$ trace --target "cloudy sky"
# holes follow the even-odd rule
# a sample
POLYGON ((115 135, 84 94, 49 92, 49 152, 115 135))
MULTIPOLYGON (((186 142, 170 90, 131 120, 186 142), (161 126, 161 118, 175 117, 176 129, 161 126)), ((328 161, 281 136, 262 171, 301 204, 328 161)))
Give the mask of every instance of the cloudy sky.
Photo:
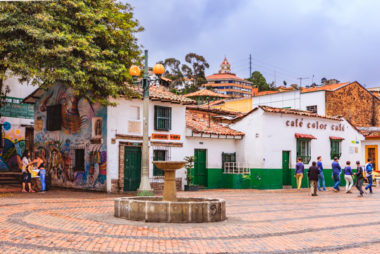
POLYGON ((368 87, 380 86, 380 1, 372 0, 217 0, 127 0, 134 8, 135 15, 145 29, 138 37, 143 47, 149 50, 150 65, 165 58, 174 57, 182 61, 187 53, 193 52, 204 56, 210 65, 207 74, 216 73, 225 55, 232 66, 232 71, 245 79, 249 74, 249 55, 252 54, 252 69, 261 71, 269 82, 274 81, 280 86, 285 79, 289 83, 299 83, 299 77, 308 78, 302 81, 303 85, 311 84, 312 80, 319 84, 322 77, 335 78, 341 81, 357 81, 368 87))

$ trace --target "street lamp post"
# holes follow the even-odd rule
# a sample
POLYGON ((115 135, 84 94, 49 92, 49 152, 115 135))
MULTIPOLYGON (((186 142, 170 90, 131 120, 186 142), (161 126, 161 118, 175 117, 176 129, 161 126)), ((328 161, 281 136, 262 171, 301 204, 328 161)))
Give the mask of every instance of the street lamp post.
MULTIPOLYGON (((142 80, 143 90, 143 133, 142 156, 142 165, 141 178, 140 185, 138 189, 138 195, 154 195, 149 181, 149 120, 149 89, 151 81, 155 82, 157 80, 152 80, 149 78, 148 67, 148 50, 145 50, 145 56, 144 75, 142 80)), ((131 76, 134 78, 138 77, 140 74, 140 68, 134 65, 131 66, 129 71, 131 76)), ((153 71, 159 78, 164 72, 164 67, 160 64, 156 64, 153 69, 153 71)))

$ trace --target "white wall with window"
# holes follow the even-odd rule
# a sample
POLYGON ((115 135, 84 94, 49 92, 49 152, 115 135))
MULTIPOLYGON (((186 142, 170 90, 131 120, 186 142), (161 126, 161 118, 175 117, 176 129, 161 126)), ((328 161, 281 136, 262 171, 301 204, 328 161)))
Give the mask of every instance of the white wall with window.
POLYGON ((316 113, 320 115, 325 115, 325 110, 326 112, 325 105, 325 91, 314 91, 316 92, 302 93, 300 95, 300 108, 298 109, 304 110, 308 110, 308 108, 306 107, 316 106, 317 110, 317 112, 316 113))
MULTIPOLYGON (((156 159, 175 160, 182 160, 185 156, 183 150, 185 139, 185 105, 166 102, 150 101, 149 106, 149 125, 148 125, 150 141, 149 154, 149 177, 154 178, 160 172, 154 168, 152 161, 156 159), (180 146, 175 146, 177 144, 180 146)), ((113 101, 117 103, 117 107, 107 107, 107 127, 109 131, 107 137, 107 148, 108 152, 107 173, 107 186, 111 186, 111 179, 118 179, 119 159, 119 146, 120 142, 127 143, 134 145, 141 145, 142 141, 143 127, 143 101, 138 99, 126 100, 128 99, 119 99, 113 101)), ((181 177, 185 180, 185 169, 181 169, 176 172, 176 177, 181 177)))

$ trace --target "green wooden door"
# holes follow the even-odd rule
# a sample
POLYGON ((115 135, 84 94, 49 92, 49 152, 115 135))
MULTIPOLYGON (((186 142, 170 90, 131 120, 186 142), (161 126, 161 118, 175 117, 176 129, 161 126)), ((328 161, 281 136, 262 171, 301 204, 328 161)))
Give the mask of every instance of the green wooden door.
POLYGON ((195 149, 195 161, 194 165, 195 175, 194 179, 195 184, 197 184, 201 186, 207 186, 207 178, 206 159, 206 149, 195 149))
POLYGON ((289 166, 289 151, 282 151, 282 161, 283 179, 283 185, 291 185, 291 174, 289 166))
POLYGON ((139 186, 141 177, 141 148, 139 147, 125 147, 124 160, 124 191, 136 191, 139 186))

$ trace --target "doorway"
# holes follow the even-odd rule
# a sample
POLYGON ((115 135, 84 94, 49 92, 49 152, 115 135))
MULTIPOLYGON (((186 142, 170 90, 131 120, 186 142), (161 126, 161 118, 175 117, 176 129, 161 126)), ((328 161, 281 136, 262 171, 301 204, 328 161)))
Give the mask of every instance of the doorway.
POLYGON ((33 155, 34 149, 34 131, 33 127, 26 127, 25 130, 25 149, 31 152, 31 155, 33 155))
POLYGON ((365 148, 365 163, 367 163, 369 158, 372 159, 372 163, 374 171, 375 170, 379 170, 378 165, 378 146, 376 145, 366 145, 365 148))
POLYGON ((291 186, 291 175, 289 163, 290 153, 289 151, 282 151, 282 163, 283 181, 283 186, 291 186))
POLYGON ((202 186, 207 186, 207 181, 206 156, 206 149, 195 149, 194 154, 195 158, 194 159, 194 183, 199 185, 202 186))
POLYGON ((138 188, 140 183, 141 177, 141 148, 139 147, 130 147, 126 146, 124 152, 124 191, 136 191, 138 188))

